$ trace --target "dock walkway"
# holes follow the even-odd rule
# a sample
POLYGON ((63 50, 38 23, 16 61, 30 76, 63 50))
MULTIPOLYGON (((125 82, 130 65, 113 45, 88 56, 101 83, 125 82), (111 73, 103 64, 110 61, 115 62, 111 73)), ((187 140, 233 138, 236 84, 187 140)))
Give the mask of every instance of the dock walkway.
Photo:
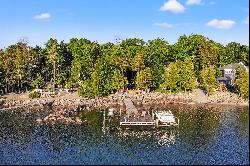
POLYGON ((138 114, 138 111, 134 105, 130 98, 126 98, 125 100, 124 98, 124 103, 126 107, 126 114, 121 114, 120 117, 120 125, 155 125, 155 123, 152 117, 153 116, 149 114, 143 115, 144 116, 138 114))
POLYGON ((135 107, 133 103, 130 98, 125 98, 124 101, 125 107, 126 105, 126 110, 128 114, 129 115, 135 114, 134 115, 138 114, 138 111, 135 107))

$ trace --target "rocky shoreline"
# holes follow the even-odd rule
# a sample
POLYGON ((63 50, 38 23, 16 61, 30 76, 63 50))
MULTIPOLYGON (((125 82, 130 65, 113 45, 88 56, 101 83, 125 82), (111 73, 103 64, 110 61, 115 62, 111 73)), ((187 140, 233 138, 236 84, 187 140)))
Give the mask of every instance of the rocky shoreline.
POLYGON ((81 111, 90 111, 96 109, 102 109, 115 108, 116 112, 120 111, 125 111, 125 106, 123 100, 126 98, 130 98, 138 110, 150 110, 154 108, 190 108, 194 109, 205 108, 217 108, 214 110, 225 110, 224 107, 245 106, 249 106, 249 102, 244 100, 236 95, 228 92, 219 93, 215 93, 204 100, 199 100, 201 97, 195 92, 189 93, 169 94, 157 93, 139 94, 132 94, 112 95, 100 98, 90 99, 85 98, 71 99, 48 99, 44 98, 29 100, 6 100, 0 99, 0 110, 5 110, 22 108, 26 108, 30 110, 37 107, 41 108, 48 107, 51 109, 56 110, 51 113, 43 118, 36 119, 37 124, 53 124, 57 123, 64 124, 82 124, 87 122, 82 120, 75 115, 81 111), (220 107, 224 109, 216 109, 220 107))
POLYGON ((125 107, 123 102, 124 98, 130 98, 136 106, 146 107, 152 105, 159 105, 164 106, 162 105, 177 104, 186 104, 190 105, 199 104, 226 105, 245 106, 249 106, 249 102, 245 100, 234 94, 227 92, 219 93, 215 93, 207 98, 205 102, 203 101, 195 100, 195 96, 197 99, 197 95, 193 93, 166 94, 155 92, 156 93, 140 94, 112 95, 100 98, 90 99, 86 98, 72 99, 48 99, 44 98, 29 100, 12 100, 0 99, 0 109, 8 109, 20 107, 33 107, 37 106, 41 107, 45 106, 58 107, 66 107, 70 109, 75 109, 78 107, 85 110, 101 109, 105 109, 113 107, 125 107))
POLYGON ((87 120, 83 121, 77 116, 75 116, 76 111, 74 110, 65 109, 61 109, 61 110, 54 112, 43 118, 40 118, 36 119, 36 122, 39 124, 70 124, 75 124, 79 125, 85 123, 86 121, 87 120))

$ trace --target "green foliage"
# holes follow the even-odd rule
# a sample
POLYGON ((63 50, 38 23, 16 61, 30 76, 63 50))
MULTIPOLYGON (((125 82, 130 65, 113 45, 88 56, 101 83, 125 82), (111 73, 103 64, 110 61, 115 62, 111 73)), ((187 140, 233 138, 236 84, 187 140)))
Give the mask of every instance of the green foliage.
POLYGON ((113 91, 117 91, 123 88, 124 88, 124 87, 128 82, 127 80, 120 71, 116 69, 113 74, 111 81, 111 87, 113 91))
POLYGON ((154 88, 158 88, 159 86, 163 81, 162 76, 164 72, 164 67, 168 60, 171 59, 170 46, 167 41, 158 38, 158 39, 148 41, 148 45, 145 49, 145 65, 150 68, 153 76, 153 82, 154 88))
POLYGON ((90 97, 98 96, 102 96, 107 95, 113 92, 121 89, 127 84, 127 80, 120 71, 119 69, 115 69, 115 66, 112 60, 109 56, 110 55, 103 55, 98 61, 95 66, 95 68, 92 74, 90 79, 85 81, 82 85, 79 90, 79 94, 81 94, 81 96, 92 96, 90 97))
MULTIPOLYGON (((42 87, 50 82, 55 82, 54 85, 63 88, 78 88, 79 95, 87 97, 105 96, 123 88, 127 86, 134 88, 161 90, 174 92, 179 91, 188 91, 194 89, 198 83, 207 88, 209 92, 216 87, 216 77, 220 77, 221 74, 218 68, 226 64, 240 62, 242 61, 245 65, 249 65, 249 47, 235 42, 229 43, 226 47, 207 38, 201 35, 193 34, 189 36, 182 35, 175 44, 170 44, 163 39, 159 38, 145 42, 141 39, 136 38, 120 40, 115 43, 111 43, 99 44, 86 39, 80 39, 72 38, 69 43, 60 42, 55 39, 49 39, 43 48, 37 46, 33 48, 24 43, 19 42, 0 51, 0 93, 19 92, 42 87)), ((241 95, 245 94, 245 90, 241 90, 241 95)), ((238 82, 238 87, 243 86, 238 82)))
POLYGON ((241 49, 240 60, 239 61, 244 63, 245 65, 249 66, 249 46, 245 45, 241 45, 241 49))
MULTIPOLYGON (((0 50, 0 91, 2 90, 2 92, 5 86, 4 77, 4 72, 3 61, 1 61, 2 58, 1 57, 5 55, 4 54, 3 50, 0 50)), ((1 95, 1 91, 0 93, 1 95)))
POLYGON ((137 74, 135 84, 136 82, 136 87, 140 89, 145 89, 143 90, 154 87, 153 81, 153 77, 152 72, 150 68, 145 68, 145 69, 141 71, 137 74))
POLYGON ((218 83, 216 79, 216 71, 214 67, 215 66, 210 66, 206 68, 201 71, 201 78, 202 80, 201 84, 203 88, 205 88, 208 94, 208 95, 216 89, 218 85, 218 83))
POLYGON ((65 84, 65 88, 70 89, 74 87, 75 87, 71 80, 68 80, 65 84))
POLYGON ((184 60, 185 58, 186 57, 190 57, 195 63, 199 63, 200 62, 196 62, 200 60, 200 55, 199 50, 201 46, 202 43, 206 42, 206 38, 204 36, 200 35, 197 35, 193 34, 189 37, 185 35, 180 36, 177 42, 177 43, 174 44, 176 50, 174 57, 175 57, 175 61, 180 60, 184 60))
POLYGON ((32 87, 38 89, 43 88, 45 84, 43 77, 39 76, 32 82, 32 87))
POLYGON ((204 42, 201 44, 200 51, 200 63, 201 69, 207 68, 208 67, 212 65, 213 66, 217 67, 219 65, 217 65, 219 61, 220 51, 220 49, 218 45, 214 42, 210 40, 206 41, 208 42, 204 42))
POLYGON ((112 79, 114 66, 112 64, 111 60, 108 55, 106 55, 99 59, 95 66, 95 68, 92 74, 91 75, 91 84, 93 90, 93 94, 96 96, 102 96, 107 95, 112 92, 112 79))
POLYGON ((163 90, 168 90, 172 92, 183 90, 185 91, 194 89, 197 85, 197 80, 195 76, 194 67, 193 63, 192 62, 189 58, 185 58, 184 62, 180 61, 170 63, 168 67, 166 69, 165 67, 165 72, 163 76, 164 81, 161 85, 160 88, 163 90))
POLYGON ((179 72, 179 81, 178 85, 180 85, 180 89, 185 90, 183 91, 189 90, 193 90, 197 85, 197 81, 194 70, 194 66, 190 58, 185 58, 184 62, 179 62, 179 67, 180 65, 179 72))
POLYGON ((227 64, 243 62, 245 65, 249 65, 249 46, 245 45, 240 45, 240 43, 233 42, 229 42, 231 43, 228 43, 221 54, 220 61, 220 65, 222 66, 227 64))
POLYGON ((167 68, 165 68, 164 77, 163 75, 164 81, 161 85, 161 89, 166 90, 170 90, 170 92, 174 92, 178 90, 179 73, 178 64, 176 62, 172 62, 172 64, 171 62, 167 68))
POLYGON ((41 93, 36 91, 31 92, 29 94, 29 98, 33 99, 36 98, 40 98, 41 97, 41 93))
POLYGON ((9 46, 4 52, 5 53, 1 53, 0 60, 2 63, 2 68, 4 75, 4 81, 6 84, 6 92, 13 91, 19 92, 23 90, 25 86, 29 86, 32 81, 32 67, 34 64, 34 60, 35 56, 34 55, 34 51, 24 43, 17 43, 17 44, 9 46))
POLYGON ((240 44, 235 42, 230 42, 232 43, 228 43, 225 48, 226 49, 225 51, 225 55, 226 56, 222 57, 222 60, 224 64, 228 64, 238 62, 242 61, 240 60, 242 59, 238 59, 240 54, 240 44))
POLYGON ((218 69, 220 68, 216 68, 216 77, 222 77, 222 72, 218 69))
POLYGON ((79 96, 88 97, 94 97, 95 95, 93 92, 91 81, 92 80, 85 80, 82 85, 78 88, 78 94, 79 96))
POLYGON ((133 58, 132 63, 132 69, 135 71, 140 71, 144 69, 145 68, 144 55, 143 53, 140 53, 138 54, 133 58))
POLYGON ((239 91, 240 96, 242 96, 244 98, 249 98, 249 74, 247 70, 246 72, 246 69, 242 67, 239 67, 237 70, 236 74, 236 78, 235 83, 236 86, 239 91))
POLYGON ((74 58, 72 62, 72 68, 71 73, 72 81, 79 84, 80 81, 83 81, 87 79, 90 79, 92 73, 94 69, 95 64, 100 54, 99 52, 100 52, 99 44, 92 42, 86 39, 76 39, 74 38, 70 40, 69 47, 70 51, 71 51, 74 58))

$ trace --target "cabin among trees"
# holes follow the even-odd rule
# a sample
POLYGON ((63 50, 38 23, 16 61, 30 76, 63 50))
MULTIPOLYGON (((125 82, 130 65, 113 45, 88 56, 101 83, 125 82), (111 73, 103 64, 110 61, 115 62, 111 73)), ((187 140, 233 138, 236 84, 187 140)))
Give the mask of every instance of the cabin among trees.
POLYGON ((223 77, 219 77, 217 80, 220 82, 218 83, 223 83, 228 87, 229 87, 233 86, 234 80, 235 82, 236 75, 236 71, 238 67, 240 67, 245 68, 248 73, 249 71, 249 67, 245 65, 241 62, 239 63, 237 63, 229 64, 219 68, 220 72, 221 70, 222 76, 223 77))

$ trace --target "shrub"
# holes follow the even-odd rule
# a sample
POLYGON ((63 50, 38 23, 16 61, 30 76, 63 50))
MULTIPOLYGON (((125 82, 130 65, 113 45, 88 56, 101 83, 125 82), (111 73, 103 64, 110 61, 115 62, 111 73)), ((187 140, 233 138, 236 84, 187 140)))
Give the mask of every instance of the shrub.
POLYGON ((29 93, 29 98, 33 99, 36 98, 40 98, 41 97, 41 93, 37 91, 32 91, 34 92, 29 93))
POLYGON ((94 97, 95 95, 93 92, 93 90, 92 85, 90 80, 85 80, 82 85, 78 88, 78 95, 84 97, 94 97))

